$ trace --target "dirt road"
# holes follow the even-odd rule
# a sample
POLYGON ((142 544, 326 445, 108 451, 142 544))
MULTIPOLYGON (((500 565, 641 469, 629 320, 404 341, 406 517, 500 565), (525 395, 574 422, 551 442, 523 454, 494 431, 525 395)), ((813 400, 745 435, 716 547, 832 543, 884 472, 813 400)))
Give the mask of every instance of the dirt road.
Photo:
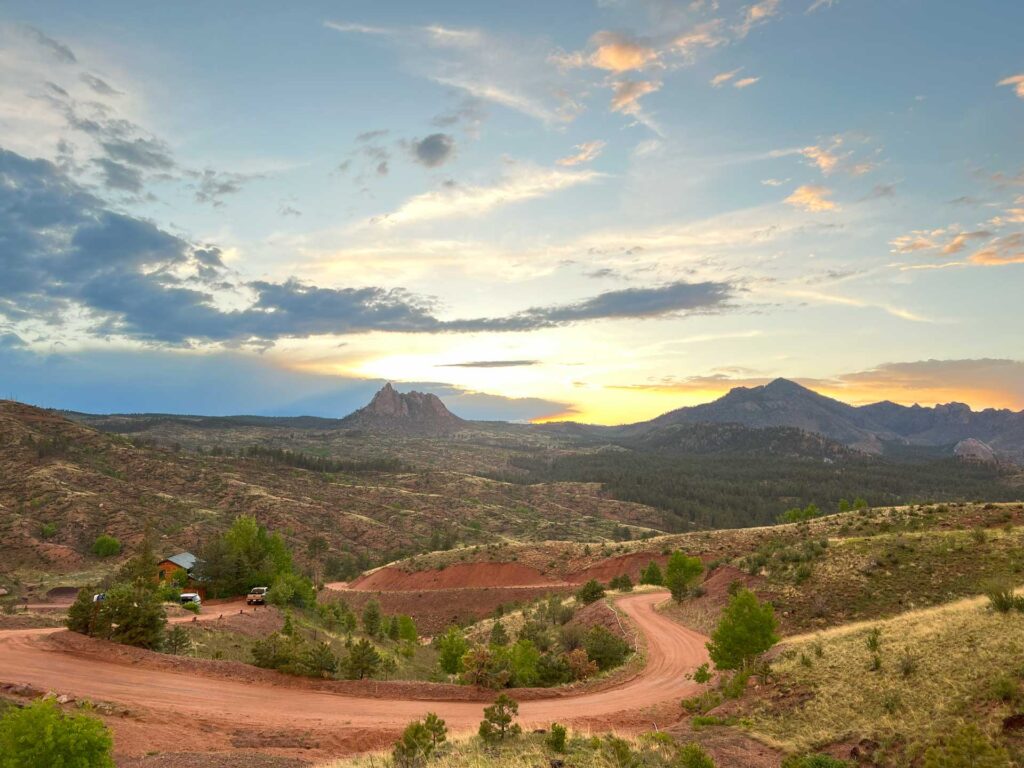
MULTIPOLYGON (((384 745, 407 723, 433 710, 456 732, 474 730, 481 718, 482 703, 466 701, 433 701, 354 697, 300 688, 220 679, 109 660, 71 656, 55 651, 47 642, 47 636, 57 630, 16 630, 0 633, 0 681, 22 683, 57 692, 126 706, 134 715, 128 720, 114 720, 116 751, 121 754, 139 754, 150 749, 168 749, 170 745, 227 749, 245 739, 247 727, 264 734, 303 734, 303 743, 314 748, 302 754, 322 756, 346 754, 384 745)), ((646 642, 647 664, 641 673, 616 688, 569 697, 522 702, 519 720, 525 728, 546 726, 555 720, 581 727, 649 730, 655 718, 678 717, 679 699, 701 688, 684 677, 707 659, 704 637, 675 623, 655 611, 655 605, 667 599, 664 592, 634 594, 618 600, 619 607, 631 618, 646 642)), ((250 746, 271 746, 283 751, 300 743, 286 738, 265 744, 258 740, 250 746)))

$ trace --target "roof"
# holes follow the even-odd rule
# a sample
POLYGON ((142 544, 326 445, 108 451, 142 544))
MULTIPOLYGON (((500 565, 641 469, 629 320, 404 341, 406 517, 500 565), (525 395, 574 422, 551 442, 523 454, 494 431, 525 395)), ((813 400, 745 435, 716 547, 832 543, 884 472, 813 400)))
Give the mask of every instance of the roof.
POLYGON ((196 556, 188 552, 184 552, 165 558, 165 560, 173 563, 186 570, 191 570, 194 566, 197 560, 196 556))

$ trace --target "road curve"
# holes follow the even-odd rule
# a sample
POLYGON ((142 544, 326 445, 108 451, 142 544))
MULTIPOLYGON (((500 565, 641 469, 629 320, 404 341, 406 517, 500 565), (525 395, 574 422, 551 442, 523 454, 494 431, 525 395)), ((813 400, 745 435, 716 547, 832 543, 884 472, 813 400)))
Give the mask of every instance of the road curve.
MULTIPOLYGON (((113 702, 139 712, 172 712, 177 723, 205 724, 209 727, 255 723, 268 730, 297 730, 338 733, 347 730, 392 732, 429 711, 437 712, 455 732, 468 731, 480 723, 482 706, 481 702, 368 698, 254 682, 234 681, 169 670, 146 668, 125 662, 66 655, 46 644, 46 635, 58 630, 13 630, 0 633, 0 682, 15 682, 95 700, 113 702)), ((555 720, 580 727, 588 725, 598 728, 650 725, 644 714, 666 704, 676 713, 679 699, 701 689, 685 675, 707 660, 705 637, 672 621, 654 609, 667 595, 661 591, 634 594, 618 599, 618 606, 633 622, 646 643, 646 665, 640 673, 617 687, 581 695, 523 702, 520 706, 520 721, 524 727, 546 725, 555 720)), ((341 753, 356 749, 334 739, 333 746, 341 753)))

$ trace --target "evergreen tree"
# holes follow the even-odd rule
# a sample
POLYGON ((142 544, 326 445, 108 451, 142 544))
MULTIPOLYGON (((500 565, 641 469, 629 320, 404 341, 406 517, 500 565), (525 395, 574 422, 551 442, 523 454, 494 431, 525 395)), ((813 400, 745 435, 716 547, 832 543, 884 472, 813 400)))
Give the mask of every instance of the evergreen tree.
POLYGON ((345 663, 345 673, 351 679, 363 679, 367 677, 371 677, 377 673, 381 665, 381 657, 372 644, 365 638, 361 638, 352 645, 345 663))
POLYGON ((662 572, 656 561, 652 560, 642 572, 640 579, 640 584, 661 586, 663 582, 662 572))
POLYGON ((665 586, 669 589, 674 600, 678 603, 682 602, 689 590, 703 572, 703 564, 698 557, 688 557, 681 552, 677 551, 670 556, 665 573, 665 586))
POLYGON ((513 722, 518 713, 518 703, 504 693, 499 695, 492 705, 484 709, 484 719, 480 724, 478 733, 483 740, 490 743, 497 742, 521 733, 521 727, 513 722))
POLYGON ((379 603, 375 600, 370 600, 365 606, 362 615, 362 622, 364 630, 370 637, 377 637, 381 634, 382 622, 382 618, 379 603))
POLYGON ((509 642, 509 638, 503 624, 499 619, 493 623, 489 637, 489 644, 492 646, 506 646, 509 642))
POLYGON ((733 595, 724 611, 717 627, 707 645, 711 659, 718 669, 742 669, 757 657, 772 647, 780 639, 776 633, 777 625, 773 607, 768 603, 762 604, 753 592, 743 588, 733 595))

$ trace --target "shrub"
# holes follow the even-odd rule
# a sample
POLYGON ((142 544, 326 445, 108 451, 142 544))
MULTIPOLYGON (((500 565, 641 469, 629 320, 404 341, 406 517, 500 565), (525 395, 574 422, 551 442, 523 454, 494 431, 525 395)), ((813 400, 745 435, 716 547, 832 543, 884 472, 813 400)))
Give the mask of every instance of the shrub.
POLYGON ((699 684, 706 684, 711 681, 712 676, 709 670, 709 665, 705 663, 699 666, 695 671, 693 675, 693 680, 699 684))
POLYGON ((92 553, 98 557, 109 557, 118 555, 121 551, 121 542, 116 538, 106 534, 101 534, 94 542, 92 546, 92 553))
POLYGON ((497 620, 493 623, 489 637, 489 645, 494 646, 506 646, 509 642, 509 637, 501 620, 497 620))
POLYGON ((586 649, 581 647, 573 650, 563 656, 571 672, 572 679, 577 680, 583 680, 597 673, 599 669, 598 663, 590 658, 586 649))
POLYGON ((460 629, 451 625, 437 641, 439 666, 446 674, 457 674, 463 671, 462 659, 469 650, 469 645, 460 629))
POLYGON ((362 679, 366 677, 371 677, 379 671, 381 664, 381 657, 372 644, 364 637, 353 644, 345 661, 344 668, 346 676, 350 679, 362 679))
POLYGON ((622 574, 615 577, 609 582, 609 588, 617 591, 628 592, 633 591, 634 586, 632 580, 628 574, 622 574))
POLYGON ((662 585, 663 579, 662 573, 660 568, 656 562, 652 560, 642 572, 640 579, 641 584, 658 586, 662 585))
POLYGON ((56 535, 58 528, 57 524, 53 522, 43 523, 40 527, 40 537, 44 539, 49 539, 56 535))
POLYGON ((11 708, 0 720, 0 768, 50 768, 54 766, 73 766, 85 768, 113 768, 114 763, 111 756, 112 738, 106 726, 99 719, 85 715, 65 714, 51 698, 37 700, 23 709, 11 708))
POLYGON ((696 743, 688 743, 680 748, 673 763, 676 768, 715 768, 715 764, 709 754, 696 743))
POLYGON ((1008 768, 1011 764, 1006 750, 995 745, 975 725, 969 725, 962 728, 940 744, 930 747, 926 750, 923 764, 924 768, 1008 768))
POLYGON ((904 652, 904 653, 897 662, 897 667, 900 673, 904 677, 910 677, 916 673, 918 666, 917 658, 908 652, 904 652))
POLYGON ((773 646, 779 639, 776 634, 777 622, 771 605, 761 603, 753 592, 744 589, 732 596, 710 641, 707 645, 711 659, 718 669, 739 669, 746 666, 758 656, 773 646))
POLYGON ((1001 583, 996 583, 986 586, 985 593, 989 600, 991 609, 1001 613, 1007 613, 1017 607, 1017 602, 1012 585, 1001 583))
POLYGON ((566 727, 558 723, 552 723, 548 734, 545 739, 545 744, 553 751, 557 753, 564 753, 566 745, 567 731, 566 727))
POLYGON ((703 565, 700 559, 696 557, 689 557, 678 551, 672 554, 666 567, 664 583, 671 593, 674 600, 678 603, 682 601, 691 587, 703 572, 703 565))
POLYGON ((380 635, 382 627, 382 617, 379 603, 375 600, 370 600, 364 607, 362 615, 362 623, 365 632, 372 637, 376 637, 380 635))
POLYGON ((575 597, 581 604, 588 605, 604 597, 605 593, 604 587, 597 580, 591 579, 576 593, 575 597))
POLYGON ((1014 704, 1019 702, 1021 698, 1020 688, 1017 680, 1008 674, 1002 674, 997 677, 991 682, 990 687, 992 697, 1000 701, 1014 704))
POLYGON ((587 633, 584 640, 583 647, 589 659, 595 662, 599 669, 603 671, 622 664, 629 652, 629 645, 622 639, 614 635, 608 630, 601 626, 594 626, 587 633))
POLYGON ((445 720, 441 719, 437 714, 431 712, 427 714, 424 720, 424 725, 430 735, 432 744, 435 751, 443 743, 447 740, 447 729, 445 720))
POLYGON ((165 637, 164 648, 167 653, 174 655, 179 655, 185 653, 191 649, 192 645, 191 637, 186 629, 180 625, 172 628, 165 637))
POLYGON ((433 745, 430 733, 422 721, 415 721, 408 724, 399 739, 395 744, 392 752, 394 763, 397 768, 417 768, 425 764, 433 751, 433 745))
POLYGON ((486 742, 491 743, 498 742, 521 733, 521 727, 513 722, 518 713, 518 703, 505 694, 500 694, 492 705, 484 709, 484 719, 480 724, 478 732, 480 737, 486 742))
POLYGON ((197 615, 201 612, 201 606, 198 604, 193 602, 189 602, 181 605, 182 608, 197 615))
POLYGON ((308 578, 292 572, 281 572, 273 579, 268 595, 269 601, 275 605, 282 606, 313 607, 316 603, 316 592, 312 583, 308 578))
POLYGON ((818 753, 800 756, 792 756, 787 758, 783 761, 782 768, 847 768, 850 764, 845 761, 837 759, 827 755, 818 753))

